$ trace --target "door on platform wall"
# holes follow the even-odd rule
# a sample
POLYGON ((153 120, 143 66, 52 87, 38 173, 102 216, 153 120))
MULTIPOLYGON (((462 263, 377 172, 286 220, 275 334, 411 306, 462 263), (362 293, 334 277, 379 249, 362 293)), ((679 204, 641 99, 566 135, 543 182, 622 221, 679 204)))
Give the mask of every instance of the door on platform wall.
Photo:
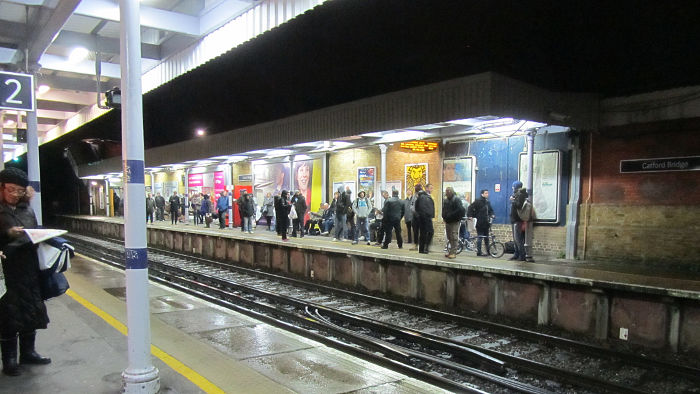
POLYGON ((244 186, 238 185, 234 187, 233 197, 234 201, 232 207, 234 219, 234 226, 241 226, 241 220, 240 213, 238 207, 237 201, 240 196, 242 190, 248 193, 252 193, 253 187, 251 186, 244 186))

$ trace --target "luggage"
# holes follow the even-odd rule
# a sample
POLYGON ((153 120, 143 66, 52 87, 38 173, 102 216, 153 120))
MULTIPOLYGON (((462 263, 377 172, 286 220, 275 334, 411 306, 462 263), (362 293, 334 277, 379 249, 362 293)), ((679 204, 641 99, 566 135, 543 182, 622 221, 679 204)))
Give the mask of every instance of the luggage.
POLYGON ((504 245, 505 253, 512 254, 516 253, 515 252, 515 245, 513 241, 508 241, 504 243, 504 245))

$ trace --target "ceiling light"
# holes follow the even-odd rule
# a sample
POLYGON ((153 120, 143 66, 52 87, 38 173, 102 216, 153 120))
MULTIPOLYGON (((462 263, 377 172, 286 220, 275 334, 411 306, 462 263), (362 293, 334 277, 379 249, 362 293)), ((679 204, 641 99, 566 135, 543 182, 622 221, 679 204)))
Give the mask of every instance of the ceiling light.
POLYGON ((71 63, 78 63, 85 59, 86 58, 88 54, 88 50, 86 48, 82 47, 77 47, 73 49, 69 55, 68 60, 71 63))
POLYGON ((43 85, 39 85, 38 90, 38 94, 43 94, 47 92, 51 89, 50 86, 46 85, 47 84, 41 84, 43 85))

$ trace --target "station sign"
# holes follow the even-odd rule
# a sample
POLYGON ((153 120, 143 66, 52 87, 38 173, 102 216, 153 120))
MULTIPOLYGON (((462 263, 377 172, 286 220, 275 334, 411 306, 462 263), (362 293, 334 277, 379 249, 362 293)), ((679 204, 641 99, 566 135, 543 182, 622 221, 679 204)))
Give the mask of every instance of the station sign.
POLYGON ((7 72, 0 72, 0 109, 27 111, 35 111, 34 102, 34 79, 33 75, 7 72))
POLYGON ((439 143, 435 142, 417 140, 413 141, 400 142, 400 148, 410 150, 414 152, 420 152, 433 151, 438 148, 438 144, 439 143))
POLYGON ((635 173, 658 172, 683 171, 700 171, 700 156, 689 156, 687 157, 677 157, 663 158, 645 159, 623 160, 620 161, 620 173, 635 173))

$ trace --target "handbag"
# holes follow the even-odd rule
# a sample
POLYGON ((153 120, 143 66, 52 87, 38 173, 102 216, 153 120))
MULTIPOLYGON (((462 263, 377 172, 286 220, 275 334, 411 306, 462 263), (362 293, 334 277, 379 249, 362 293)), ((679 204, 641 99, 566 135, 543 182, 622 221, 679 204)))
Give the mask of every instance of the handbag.
POLYGON ((296 210, 294 206, 295 205, 291 205, 290 213, 289 214, 289 218, 292 219, 297 219, 298 217, 296 210))
POLYGON ((55 237, 39 243, 37 250, 40 271, 39 276, 41 294, 44 300, 56 297, 63 294, 68 290, 69 286, 68 282, 63 273, 70 267, 70 258, 74 256, 74 248, 63 238, 59 237, 55 237))

